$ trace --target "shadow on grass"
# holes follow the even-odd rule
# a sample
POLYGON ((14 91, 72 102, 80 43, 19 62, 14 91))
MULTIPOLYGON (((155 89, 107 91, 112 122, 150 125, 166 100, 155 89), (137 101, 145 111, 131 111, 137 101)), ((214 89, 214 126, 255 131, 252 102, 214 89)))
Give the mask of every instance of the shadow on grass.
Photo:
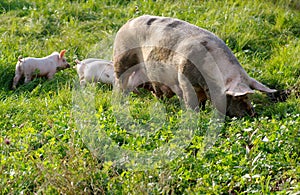
POLYGON ((25 84, 24 83, 24 77, 21 78, 15 90, 12 90, 12 84, 14 76, 14 73, 9 73, 4 76, 0 77, 0 82, 5 80, 4 85, 2 82, 0 85, 0 89, 2 89, 2 92, 7 94, 7 96, 11 95, 12 94, 19 95, 25 93, 30 93, 32 97, 33 96, 38 96, 49 92, 52 91, 58 92, 61 88, 67 87, 71 89, 73 87, 73 83, 77 82, 77 77, 74 76, 74 70, 70 69, 66 70, 63 70, 56 73, 53 79, 49 80, 45 77, 37 77, 32 79, 29 83, 25 84))

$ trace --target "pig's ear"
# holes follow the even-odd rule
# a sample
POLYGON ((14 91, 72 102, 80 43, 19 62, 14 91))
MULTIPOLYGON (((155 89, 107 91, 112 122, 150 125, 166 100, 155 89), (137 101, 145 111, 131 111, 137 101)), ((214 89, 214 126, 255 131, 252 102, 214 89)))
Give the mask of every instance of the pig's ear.
POLYGON ((236 97, 237 96, 242 96, 247 94, 251 94, 255 92, 247 85, 243 83, 240 83, 238 84, 234 87, 231 88, 226 91, 226 94, 229 95, 236 97))
POLYGON ((278 90, 272 89, 271 89, 267 87, 261 83, 252 78, 251 77, 250 86, 253 90, 254 89, 258 90, 262 92, 271 93, 275 92, 278 90))
POLYGON ((82 62, 80 60, 76 59, 75 62, 76 64, 80 64, 82 62))
POLYGON ((63 58, 64 54, 65 54, 66 50, 62 50, 60 53, 59 58, 63 58))

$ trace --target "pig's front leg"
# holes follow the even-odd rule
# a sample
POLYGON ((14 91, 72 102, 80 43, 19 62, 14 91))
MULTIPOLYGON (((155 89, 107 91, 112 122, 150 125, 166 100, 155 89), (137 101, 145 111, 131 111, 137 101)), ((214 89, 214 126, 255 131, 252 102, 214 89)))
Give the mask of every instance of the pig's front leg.
POLYGON ((28 73, 26 74, 25 75, 25 79, 24 83, 26 84, 31 81, 32 77, 32 75, 28 73))
POLYGON ((179 86, 182 92, 183 99, 185 103, 186 108, 191 109, 198 112, 199 110, 199 105, 197 96, 193 87, 189 81, 182 73, 178 73, 178 78, 179 86))
POLYGON ((54 75, 54 73, 48 73, 47 76, 48 80, 49 80, 53 79, 54 75))

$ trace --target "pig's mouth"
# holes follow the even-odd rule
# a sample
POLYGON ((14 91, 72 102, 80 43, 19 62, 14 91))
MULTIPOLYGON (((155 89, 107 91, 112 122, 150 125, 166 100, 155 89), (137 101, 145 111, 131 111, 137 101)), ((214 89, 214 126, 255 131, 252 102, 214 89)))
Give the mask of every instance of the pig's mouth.
POLYGON ((256 114, 255 112, 248 113, 250 112, 244 111, 237 113, 233 113, 229 111, 228 112, 227 110, 226 115, 232 118, 233 117, 241 118, 247 116, 253 117, 257 115, 256 114))
POLYGON ((253 106, 248 106, 247 109, 238 108, 234 108, 236 109, 230 107, 229 105, 227 108, 226 115, 230 117, 234 117, 241 118, 245 116, 248 116, 253 117, 257 116, 257 114, 254 109, 253 106))
POLYGON ((64 69, 72 67, 68 64, 64 67, 57 67, 56 70, 59 71, 64 69))

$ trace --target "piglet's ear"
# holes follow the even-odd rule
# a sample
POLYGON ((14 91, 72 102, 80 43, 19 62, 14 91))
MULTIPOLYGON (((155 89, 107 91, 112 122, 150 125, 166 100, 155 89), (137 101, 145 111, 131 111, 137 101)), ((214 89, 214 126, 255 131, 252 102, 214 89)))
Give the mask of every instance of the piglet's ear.
POLYGON ((75 62, 76 64, 80 64, 82 62, 80 60, 76 59, 75 62))
POLYGON ((242 96, 247 94, 251 94, 255 92, 247 85, 243 83, 240 83, 238 84, 234 87, 227 90, 226 93, 228 95, 235 96, 233 97, 242 96))
POLYGON ((60 53, 59 58, 63 58, 64 54, 65 54, 66 50, 62 50, 60 53))

